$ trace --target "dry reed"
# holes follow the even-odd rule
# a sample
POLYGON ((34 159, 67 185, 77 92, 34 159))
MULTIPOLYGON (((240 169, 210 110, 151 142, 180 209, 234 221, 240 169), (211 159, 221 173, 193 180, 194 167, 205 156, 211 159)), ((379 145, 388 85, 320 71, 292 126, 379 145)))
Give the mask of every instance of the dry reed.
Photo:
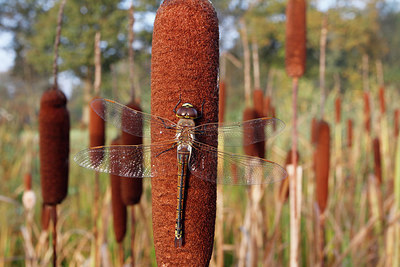
POLYGON ((338 125, 340 123, 341 119, 341 98, 342 97, 338 96, 335 101, 335 121, 338 125))
POLYGON ((400 109, 396 109, 394 112, 394 135, 396 139, 399 135, 400 123, 400 109))
POLYGON ((364 102, 364 127, 366 131, 370 134, 371 134, 371 112, 370 99, 370 95, 368 92, 364 92, 363 96, 364 102))
POLYGON ((353 120, 349 119, 347 121, 347 147, 350 148, 352 147, 353 141, 353 120))

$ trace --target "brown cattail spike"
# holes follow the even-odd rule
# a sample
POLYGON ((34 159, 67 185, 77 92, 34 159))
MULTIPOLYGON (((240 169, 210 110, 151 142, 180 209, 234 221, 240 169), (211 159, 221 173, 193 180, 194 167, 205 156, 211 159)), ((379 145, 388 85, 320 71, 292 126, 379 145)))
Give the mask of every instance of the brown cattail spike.
POLYGON ((51 208, 43 203, 42 205, 41 216, 41 226, 43 231, 48 231, 49 226, 50 222, 50 212, 51 208))
MULTIPOLYGON (((152 44, 151 81, 151 110, 152 114, 177 122, 177 118, 172 110, 181 96, 182 102, 189 102, 199 111, 204 103, 201 119, 194 120, 196 124, 218 121, 218 77, 219 55, 219 35, 217 14, 210 1, 206 0, 168 0, 163 2, 157 13, 154 25, 152 44)), ((191 176, 186 181, 185 192, 185 200, 183 212, 184 242, 183 246, 178 248, 174 247, 177 201, 177 184, 178 176, 177 155, 176 150, 171 150, 156 158, 158 151, 154 147, 151 160, 152 168, 158 172, 162 172, 162 176, 151 180, 152 186, 152 208, 155 251, 158 265, 183 266, 208 266, 213 249, 215 219, 216 213, 216 185, 191 176)), ((204 164, 209 179, 215 179, 217 174, 217 162, 206 160, 204 164)), ((152 142, 162 141, 164 137, 158 134, 164 129, 160 126, 151 125, 152 142)), ((213 146, 217 146, 217 141, 207 137, 199 140, 213 146)))
POLYGON ((353 139, 353 121, 350 119, 348 119, 347 124, 347 145, 350 149, 352 147, 353 139))
POLYGON ((377 178, 378 185, 381 185, 382 183, 382 172, 381 157, 380 146, 380 142, 379 138, 374 138, 373 141, 374 160, 375 174, 376 180, 377 178))
POLYGON ((385 101, 385 89, 382 85, 379 89, 379 96, 380 108, 381 114, 384 114, 386 110, 385 101))
POLYGON ((370 100, 370 96, 368 92, 364 92, 364 113, 364 126, 366 131, 370 134, 371 134, 371 113, 370 100))
POLYGON ((328 195, 328 184, 330 161, 330 129, 328 123, 324 121, 319 121, 317 128, 317 142, 315 162, 316 180, 316 189, 317 201, 321 214, 325 211, 327 205, 328 195))
POLYGON ((305 71, 306 57, 306 5, 305 0, 289 0, 287 4, 286 13, 286 34, 285 57, 285 62, 287 75, 291 77, 295 77, 299 78, 303 75, 305 71))
MULTIPOLYGON (((122 242, 125 236, 126 232, 127 209, 122 201, 121 196, 121 177, 116 175, 110 174, 111 184, 111 199, 113 218, 113 227, 116 240, 119 244, 122 242)), ((113 140, 112 145, 120 145, 121 143, 120 137, 113 140)), ((110 168, 115 172, 121 166, 114 165, 110 168)), ((119 153, 113 150, 111 157, 119 157, 120 155, 113 153, 119 153)))
POLYGON ((31 190, 32 188, 32 175, 30 173, 26 173, 24 176, 24 181, 25 191, 31 190))
MULTIPOLYGON (((93 103, 93 108, 90 108, 89 119, 89 135, 90 147, 104 146, 105 142, 105 122, 94 110, 94 109, 99 110, 103 113, 105 112, 104 107, 102 103, 98 101, 94 102, 93 103), (95 106, 98 105, 98 107, 95 106)), ((99 162, 99 157, 103 157, 99 155, 96 155, 96 161, 92 158, 93 162, 99 162)), ((98 98, 99 97, 95 97, 93 100, 98 98)))
MULTIPOLYGON (((264 109, 263 104, 264 106, 264 98, 263 91, 259 89, 255 89, 253 93, 253 97, 254 109, 256 114, 256 118, 261 118, 263 117, 264 109)), ((261 158, 265 158, 265 141, 263 141, 256 144, 257 150, 257 156, 261 158)), ((265 136, 264 129, 259 129, 259 133, 258 131, 257 136, 265 136)))
MULTIPOLYGON (((127 178, 121 177, 121 196, 122 200, 125 205, 133 205, 139 203, 143 190, 142 179, 132 178, 127 178)), ((122 131, 122 137, 121 135, 123 145, 138 145, 142 144, 142 137, 134 136, 122 131)), ((133 100, 126 105, 130 108, 136 110, 141 111, 140 106, 133 100)), ((126 116, 122 113, 122 126, 126 123, 133 123, 128 121, 126 116)), ((139 129, 142 129, 142 121, 135 121, 136 125, 134 126, 139 129)), ((128 157, 123 160, 130 160, 128 157)))
MULTIPOLYGON (((243 130, 243 143, 246 144, 252 143, 251 141, 254 137, 256 133, 253 127, 245 127, 243 130)), ((244 153, 249 156, 253 156, 257 157, 259 152, 259 151, 256 144, 252 144, 248 145, 243 145, 244 153)), ((257 118, 257 114, 254 108, 246 108, 243 113, 243 121, 251 120, 257 118)))
POLYGON ((263 104, 264 112, 264 116, 266 117, 270 117, 272 116, 271 111, 271 98, 270 96, 266 96, 264 100, 264 106, 263 104))
POLYGON ((335 120, 337 124, 339 124, 341 120, 341 98, 340 96, 336 98, 335 103, 335 120))
POLYGON ((56 88, 47 91, 42 95, 39 115, 40 153, 40 169, 42 194, 44 203, 48 205, 55 205, 61 203, 67 194, 68 188, 69 156, 69 131, 70 127, 69 114, 66 106, 67 100, 63 92, 56 88))

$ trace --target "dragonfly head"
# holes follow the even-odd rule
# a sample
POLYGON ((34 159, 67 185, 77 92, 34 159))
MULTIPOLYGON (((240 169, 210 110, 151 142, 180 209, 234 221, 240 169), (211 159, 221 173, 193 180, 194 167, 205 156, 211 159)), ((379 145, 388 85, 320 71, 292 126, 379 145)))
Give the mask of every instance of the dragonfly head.
POLYGON ((197 110, 193 107, 193 105, 189 103, 185 103, 176 111, 176 115, 178 118, 193 119, 193 120, 197 118, 198 118, 198 114, 197 110))

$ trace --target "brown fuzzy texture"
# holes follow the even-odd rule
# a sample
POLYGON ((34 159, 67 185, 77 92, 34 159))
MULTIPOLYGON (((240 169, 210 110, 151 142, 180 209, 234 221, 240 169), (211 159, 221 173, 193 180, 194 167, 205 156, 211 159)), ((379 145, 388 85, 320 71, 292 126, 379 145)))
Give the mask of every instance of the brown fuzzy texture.
POLYGON ((374 171, 376 179, 377 179, 378 185, 381 185, 382 183, 382 172, 381 157, 380 146, 380 142, 379 138, 374 138, 373 141, 374 160, 374 167, 375 167, 374 171))
POLYGON ((347 145, 350 149, 352 147, 353 141, 353 121, 350 119, 348 119, 347 124, 347 145))
MULTIPOLYGON (((289 196, 289 180, 291 179, 284 179, 281 183, 279 193, 280 191, 280 201, 283 203, 287 201, 289 196)), ((286 158, 285 165, 286 167, 289 165, 293 164, 292 151, 293 150, 289 150, 286 158)), ((299 163, 300 158, 299 151, 296 151, 297 163, 299 163)))
POLYGON ((341 98, 340 96, 336 98, 335 103, 335 120, 337 124, 339 124, 341 120, 341 98))
POLYGON ((286 73, 291 77, 295 77, 299 78, 303 75, 305 71, 306 59, 306 4, 305 0, 288 0, 286 11, 286 34, 285 57, 286 73))
POLYGON ((24 183, 25 191, 31 190, 32 188, 32 175, 30 173, 26 173, 24 176, 24 183))
POLYGON ((273 116, 271 114, 271 98, 270 96, 266 96, 264 100, 263 109, 264 107, 264 115, 265 117, 269 117, 273 116))
MULTIPOLYGON (((89 119, 89 131, 90 143, 90 147, 103 146, 105 143, 105 121, 99 116, 97 114, 92 108, 90 108, 89 119)), ((100 105, 101 109, 102 108, 104 107, 101 102, 95 102, 94 104, 100 105)), ((100 97, 94 97, 92 100, 98 99, 100 97)))
POLYGON ((316 144, 317 140, 317 120, 314 116, 314 118, 312 118, 311 125, 311 142, 314 146, 316 144))
MULTIPOLYGON (((218 122, 218 96, 219 36, 217 15, 209 0, 165 0, 157 12, 153 34, 151 72, 151 110, 152 114, 167 118, 175 122, 179 121, 172 110, 181 96, 182 103, 189 102, 200 112, 204 100, 203 116, 195 123, 218 122)), ((154 242, 157 262, 159 266, 207 266, 210 260, 213 246, 216 210, 216 184, 208 182, 191 175, 187 178, 184 214, 184 246, 177 249, 174 245, 174 236, 177 201, 177 159, 176 150, 171 150, 156 158, 155 155, 161 151, 153 150, 152 155, 153 169, 163 175, 152 180, 152 205, 154 242)), ((204 164, 207 169, 208 179, 216 179, 217 171, 217 162, 210 160, 204 164)), ((152 142, 161 141, 163 137, 159 136, 160 127, 152 124, 152 142)), ((200 141, 216 147, 218 141, 203 137, 200 141)))
POLYGON ((48 231, 49 226, 50 222, 50 213, 51 207, 47 206, 49 205, 42 204, 41 217, 41 226, 43 231, 48 231))
POLYGON ((366 131, 370 134, 371 134, 371 113, 370 100, 370 96, 368 92, 364 92, 363 98, 364 100, 364 126, 366 131))
POLYGON ((40 163, 41 185, 43 202, 48 205, 55 205, 61 203, 67 195, 68 189, 69 157, 69 130, 70 128, 69 113, 66 106, 67 100, 63 92, 57 89, 45 91, 41 99, 39 116, 40 154, 40 163))
POLYGON ((225 115, 226 97, 226 84, 224 81, 220 81, 219 88, 219 113, 218 118, 219 116, 219 122, 222 123, 225 121, 225 115))
MULTIPOLYGON (((257 157, 259 153, 258 145, 256 144, 252 144, 248 145, 243 145, 244 153, 249 156, 253 156, 257 157)), ((257 118, 257 114, 254 108, 246 108, 243 113, 243 121, 251 120, 257 118)), ((243 143, 251 143, 250 140, 246 140, 246 138, 250 138, 256 134, 254 128, 252 127, 244 127, 243 132, 243 143)))
MULTIPOLYGON (((134 205, 139 203, 142 193, 143 187, 142 183, 144 181, 140 178, 127 178, 121 177, 121 196, 122 200, 125 205, 134 205)), ((134 136, 122 131, 122 137, 121 135, 123 145, 138 145, 142 144, 142 137, 134 136)), ((140 105, 133 100, 126 105, 129 107, 136 110, 141 111, 140 105)), ((123 113, 122 118, 122 124, 128 123, 123 113)), ((138 123, 138 127, 142 127, 142 123, 138 123)), ((128 157, 126 160, 130 160, 128 157)))
POLYGON ((330 129, 328 123, 324 121, 319 121, 317 128, 317 143, 315 160, 316 184, 316 189, 317 203, 322 214, 325 210, 327 205, 328 195, 328 184, 330 161, 330 129))
MULTIPOLYGON (((264 114, 264 98, 263 91, 259 89, 255 89, 253 93, 253 97, 254 109, 256 113, 256 118, 260 118, 264 117, 263 112, 264 114)), ((258 157, 263 158, 265 157, 265 141, 263 141, 256 144, 258 152, 257 155, 258 157)), ((260 132, 256 134, 259 136, 263 136, 266 134, 262 131, 264 130, 259 128, 260 132)))
POLYGON ((380 110, 382 114, 384 114, 386 110, 385 99, 385 89, 382 85, 379 89, 379 94, 380 110))
MULTIPOLYGON (((127 208, 122 201, 121 194, 121 177, 116 175, 110 174, 111 184, 111 201, 113 217, 113 227, 116 240, 120 244, 124 238, 126 233, 127 215, 127 208)), ((121 138, 117 138, 112 141, 112 145, 117 145, 121 144, 121 138)), ((111 166, 111 170, 116 170, 120 167, 117 165, 115 166, 111 166)), ((111 154, 113 155, 109 155, 113 157, 118 157, 118 155, 111 154)))
POLYGON ((400 109, 396 109, 394 113, 394 136, 397 138, 399 134, 400 124, 400 109))

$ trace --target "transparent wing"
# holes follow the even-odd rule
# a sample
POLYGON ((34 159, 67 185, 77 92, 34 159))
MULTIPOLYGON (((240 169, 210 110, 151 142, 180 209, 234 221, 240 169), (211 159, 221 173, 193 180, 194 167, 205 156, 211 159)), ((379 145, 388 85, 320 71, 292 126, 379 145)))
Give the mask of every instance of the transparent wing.
POLYGON ((114 101, 106 99, 96 99, 91 102, 92 108, 101 118, 128 133, 136 136, 145 137, 150 137, 150 125, 155 124, 164 128, 166 130, 159 133, 169 136, 165 139, 172 139, 175 134, 175 130, 176 124, 167 119, 156 116, 135 110, 128 107, 124 105, 114 101))
POLYGON ((146 178, 158 176, 156 172, 151 170, 151 150, 163 152, 171 149, 175 142, 165 142, 151 145, 118 145, 94 147, 82 150, 75 155, 74 159, 76 163, 83 167, 97 171, 125 177, 146 178))
POLYGON ((202 179, 221 184, 238 185, 250 185, 271 183, 279 181, 286 178, 287 174, 284 168, 276 163, 262 159, 261 158, 222 152, 211 146, 196 141, 192 144, 194 149, 189 164, 189 168, 192 174, 202 179), (211 162, 215 162, 218 161, 218 171, 217 180, 209 175, 206 166, 211 162))
POLYGON ((194 130, 197 138, 201 140, 204 137, 209 137, 215 140, 217 137, 224 137, 224 146, 237 146, 248 145, 264 141, 271 137, 275 136, 283 130, 285 126, 284 122, 276 118, 266 118, 266 117, 247 121, 221 124, 217 123, 212 123, 204 124, 194 127, 194 130))

